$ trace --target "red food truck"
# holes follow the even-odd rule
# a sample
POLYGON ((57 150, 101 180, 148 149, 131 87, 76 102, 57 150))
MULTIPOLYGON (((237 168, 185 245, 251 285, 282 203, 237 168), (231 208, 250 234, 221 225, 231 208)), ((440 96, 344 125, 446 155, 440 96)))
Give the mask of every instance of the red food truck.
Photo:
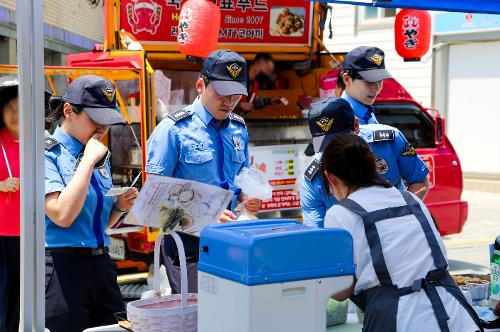
MULTIPOLYGON (((263 203, 261 217, 301 217, 297 182, 309 160, 303 153, 311 139, 306 121, 307 104, 320 97, 319 86, 320 78, 334 70, 343 58, 343 54, 332 54, 323 46, 321 27, 325 22, 325 8, 322 4, 295 0, 259 0, 248 2, 218 0, 221 11, 221 26, 218 47, 234 50, 250 61, 260 52, 269 52, 275 61, 277 77, 273 82, 259 89, 259 95, 285 97, 289 103, 269 106, 251 113, 246 120, 250 137, 250 163, 266 173, 274 190, 272 200, 263 203), (301 20, 302 29, 295 31, 281 31, 276 18, 285 9, 301 20)), ((146 156, 146 141, 157 123, 166 115, 191 103, 196 96, 194 84, 201 66, 200 62, 187 61, 185 55, 179 53, 176 42, 178 19, 183 0, 105 0, 105 45, 97 45, 92 52, 68 55, 67 66, 82 68, 127 68, 136 72, 138 76, 131 80, 117 82, 120 108, 133 131, 111 127, 109 138, 110 149, 113 153, 112 166, 113 178, 116 184, 125 185, 144 168, 146 156), (135 50, 126 49, 132 39, 135 50)), ((442 235, 460 233, 468 216, 467 203, 461 200, 463 185, 459 159, 445 132, 445 122, 437 110, 429 109, 417 103, 396 80, 388 80, 375 104, 375 111, 380 122, 394 126, 401 130, 430 168, 431 189, 425 201, 429 208, 442 235)), ((119 262, 119 267, 134 266, 126 263, 132 260, 141 260, 151 253, 157 233, 155 229, 124 226, 114 231, 111 253, 119 262)))

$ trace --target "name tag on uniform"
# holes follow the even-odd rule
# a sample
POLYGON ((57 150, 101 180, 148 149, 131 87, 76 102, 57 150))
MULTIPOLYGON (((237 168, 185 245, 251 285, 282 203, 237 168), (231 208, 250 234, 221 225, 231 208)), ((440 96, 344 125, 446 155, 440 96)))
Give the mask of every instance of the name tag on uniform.
POLYGON ((314 159, 313 160, 307 169, 304 175, 307 180, 312 181, 315 176, 319 170, 321 165, 321 164, 318 160, 314 159))
POLYGON ((374 131, 374 140, 375 142, 380 141, 386 141, 393 140, 395 139, 395 135, 393 130, 378 130, 374 131))

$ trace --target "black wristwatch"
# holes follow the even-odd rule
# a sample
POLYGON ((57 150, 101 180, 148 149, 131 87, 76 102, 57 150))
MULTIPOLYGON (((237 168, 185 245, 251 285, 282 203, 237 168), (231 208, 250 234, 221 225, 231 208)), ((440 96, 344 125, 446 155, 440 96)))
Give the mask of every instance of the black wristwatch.
POLYGON ((114 204, 113 202, 112 209, 123 214, 127 213, 129 211, 128 209, 124 210, 121 210, 117 207, 116 202, 114 204))

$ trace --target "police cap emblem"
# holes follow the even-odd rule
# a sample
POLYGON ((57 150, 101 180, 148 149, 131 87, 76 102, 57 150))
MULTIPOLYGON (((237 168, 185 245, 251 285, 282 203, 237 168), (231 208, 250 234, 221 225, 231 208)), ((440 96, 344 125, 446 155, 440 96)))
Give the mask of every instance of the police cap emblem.
POLYGON ((316 121, 316 123, 325 133, 329 131, 334 121, 335 120, 326 117, 322 117, 320 120, 316 121))
POLYGON ((234 63, 229 66, 226 66, 227 69, 231 76, 235 79, 238 77, 241 72, 243 68, 243 67, 237 64, 238 63, 234 63))
POLYGON ((112 102, 114 100, 116 92, 114 88, 112 86, 108 86, 101 90, 106 98, 109 102, 112 102))
POLYGON ((372 63, 374 63, 378 66, 380 66, 381 65, 383 60, 383 56, 377 53, 376 53, 374 54, 369 58, 374 62, 372 63))

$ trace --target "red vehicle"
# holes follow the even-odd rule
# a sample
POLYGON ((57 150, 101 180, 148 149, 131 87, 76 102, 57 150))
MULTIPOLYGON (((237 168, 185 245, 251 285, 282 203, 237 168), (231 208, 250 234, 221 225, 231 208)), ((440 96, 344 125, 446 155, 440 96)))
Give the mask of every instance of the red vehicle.
POLYGON ((419 155, 426 163, 430 170, 430 176, 431 188, 426 198, 425 202, 431 213, 442 235, 460 233, 467 219, 468 211, 468 203, 461 200, 463 188, 462 173, 459 159, 450 141, 445 133, 445 122, 437 110, 426 108, 421 105, 395 80, 384 80, 384 86, 374 105, 376 115, 379 122, 396 127, 405 135, 408 140, 416 149, 419 155))
MULTIPOLYGON (((299 199, 294 187, 304 165, 303 151, 311 139, 301 99, 312 101, 320 95, 318 78, 332 70, 332 63, 342 60, 342 56, 319 51, 325 48, 321 41, 320 23, 324 18, 325 9, 318 3, 313 4, 297 0, 288 0, 286 4, 303 12, 306 29, 302 38, 267 36, 263 45, 253 40, 244 40, 225 34, 223 47, 234 50, 250 61, 260 52, 270 52, 276 63, 277 78, 274 85, 259 89, 259 94, 268 97, 277 96, 286 97, 287 104, 274 105, 252 112, 247 120, 251 144, 250 153, 251 163, 255 166, 270 169, 279 161, 282 169, 269 179, 275 190, 272 202, 264 205, 262 216, 276 218, 301 218, 299 199), (285 155, 284 160, 275 160, 280 153, 285 155)), ((197 79, 201 64, 186 61, 186 56, 179 54, 174 35, 140 32, 126 9, 132 0, 104 1, 105 16, 105 44, 88 53, 69 55, 67 59, 68 66, 73 67, 127 68, 137 73, 137 78, 128 82, 117 82, 120 95, 120 108, 139 139, 137 144, 125 130, 112 128, 110 132, 110 149, 120 151, 112 156, 112 172, 117 185, 129 185, 131 180, 140 170, 144 171, 146 156, 146 140, 164 113, 191 102, 195 96, 192 83, 197 79), (179 103, 164 104, 157 102, 165 83, 157 80, 163 77, 171 78, 171 90, 182 91, 182 97, 179 103), (127 39, 140 41, 144 50, 132 51, 126 49, 127 39)), ((432 187, 425 201, 432 213, 442 235, 460 233, 467 218, 467 203, 461 200, 463 185, 459 159, 445 134, 444 121, 437 111, 423 107, 396 81, 388 79, 376 103, 375 110, 379 121, 399 128, 430 167, 432 187)), ((137 232, 137 228, 116 231, 110 251, 125 267, 124 259, 142 260, 141 255, 150 255, 157 232, 149 226, 137 232)), ((161 12, 161 31, 176 32, 179 9, 168 5, 161 12)), ((242 17, 257 17, 267 35, 272 10, 264 12, 240 13, 242 17)), ((267 0, 270 8, 280 8, 286 3, 282 0, 267 0)), ((224 18, 221 29, 228 32, 232 23, 224 18)))

